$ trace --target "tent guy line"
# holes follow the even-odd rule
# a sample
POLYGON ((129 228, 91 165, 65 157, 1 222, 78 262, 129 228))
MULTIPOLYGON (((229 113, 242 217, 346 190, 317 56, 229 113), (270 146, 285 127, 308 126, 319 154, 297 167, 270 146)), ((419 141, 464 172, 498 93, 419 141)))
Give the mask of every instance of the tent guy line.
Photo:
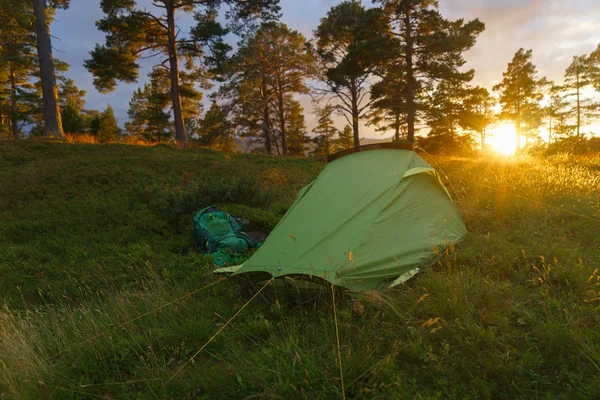
POLYGON ((167 382, 167 383, 172 381, 188 364, 194 360, 196 356, 202 352, 226 327, 252 302, 276 277, 273 277, 263 285, 253 297, 249 300, 217 331, 197 352, 174 374, 171 377, 167 382))
POLYGON ((339 364, 340 377, 342 390, 342 396, 343 400, 347 399, 346 398, 345 393, 345 389, 343 373, 343 367, 341 354, 339 334, 336 305, 335 300, 335 291, 333 283, 331 286, 332 300, 332 305, 334 317, 335 328, 337 347, 337 356, 339 364))
POLYGON ((140 319, 144 317, 154 313, 168 306, 180 301, 184 299, 192 296, 210 287, 215 285, 220 282, 225 280, 227 278, 220 278, 218 280, 186 294, 178 298, 167 303, 161 305, 145 313, 139 315, 127 321, 102 332, 84 341, 78 343, 68 348, 54 354, 46 359, 46 361, 53 359, 62 354, 68 350, 72 350, 77 347, 84 344, 88 343, 105 335, 140 319))
MULTIPOLYGON (((44 361, 47 361, 55 358, 69 350, 72 350, 79 346, 92 341, 129 324, 146 316, 156 312, 166 307, 200 292, 226 279, 227 278, 220 278, 218 280, 186 294, 176 299, 157 307, 152 310, 140 315, 90 338, 84 341, 80 342, 49 357, 44 361)), ((64 381, 76 364, 74 361, 65 374, 51 393, 51 398, 58 389, 65 390, 61 386, 64 381)), ((77 361, 82 354, 81 354, 75 358, 77 361)))

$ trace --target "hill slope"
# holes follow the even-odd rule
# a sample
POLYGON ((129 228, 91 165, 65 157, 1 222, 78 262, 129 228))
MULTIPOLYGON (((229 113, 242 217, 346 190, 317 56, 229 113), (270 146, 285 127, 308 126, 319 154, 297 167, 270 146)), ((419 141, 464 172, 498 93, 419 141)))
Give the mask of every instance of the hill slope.
POLYGON ((217 204, 254 222, 250 229, 268 230, 274 226, 294 199, 296 191, 312 177, 316 168, 308 160, 239 155, 228 155, 206 151, 177 151, 166 146, 148 147, 109 145, 69 145, 21 141, 0 144, 0 237, 1 246, 0 285, 3 289, 3 298, 19 303, 36 304, 42 296, 71 297, 73 286, 89 286, 94 290, 110 285, 127 286, 130 282, 128 269, 133 265, 151 264, 185 277, 200 267, 196 255, 191 221, 194 212, 207 205, 217 204))
MULTIPOLYGON (((341 398, 341 390, 331 298, 324 298, 307 307, 255 299, 190 365, 185 362, 248 301, 250 295, 233 282, 215 280, 208 261, 196 253, 190 222, 195 210, 212 203, 252 221, 255 231, 269 231, 292 203, 298 189, 310 180, 321 166, 308 160, 117 145, 76 145, 25 141, 0 143, 0 297, 7 305, 0 313, 0 397, 27 398, 297 398, 341 398), (207 288, 161 309, 165 304, 203 287, 207 288), (183 372, 169 380, 184 365, 183 372), (118 325, 145 314, 131 323, 118 325)), ((384 292, 342 297, 337 307, 346 395, 350 398, 596 398, 600 397, 600 279, 596 269, 600 262, 599 223, 508 195, 509 191, 592 217, 599 213, 600 160, 557 157, 546 160, 495 160, 433 159, 450 177, 472 226, 467 241, 457 249, 445 249, 441 261, 400 288, 384 292), (475 182, 499 189, 494 191, 475 182)))

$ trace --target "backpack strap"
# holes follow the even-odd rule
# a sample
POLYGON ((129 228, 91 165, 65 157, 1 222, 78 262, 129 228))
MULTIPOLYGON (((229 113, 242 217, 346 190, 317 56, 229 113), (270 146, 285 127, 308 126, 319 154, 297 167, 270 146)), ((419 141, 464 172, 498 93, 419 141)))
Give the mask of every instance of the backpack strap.
POLYGON ((230 216, 230 220, 232 229, 236 235, 240 238, 244 239, 247 243, 249 248, 255 247, 260 247, 261 243, 260 242, 256 242, 250 238, 250 236, 243 230, 242 225, 247 225, 249 222, 246 220, 241 219, 234 216, 230 216))
POLYGON ((207 213, 215 211, 219 211, 213 204, 201 210, 195 215, 193 227, 194 227, 194 232, 198 242, 200 252, 203 254, 207 254, 216 251, 216 245, 200 226, 201 217, 207 213))

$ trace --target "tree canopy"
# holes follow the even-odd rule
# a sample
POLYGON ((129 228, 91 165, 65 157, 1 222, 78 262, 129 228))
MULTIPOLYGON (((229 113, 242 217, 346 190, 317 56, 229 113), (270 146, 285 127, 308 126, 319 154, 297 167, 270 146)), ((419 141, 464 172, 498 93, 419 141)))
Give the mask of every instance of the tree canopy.
POLYGON ((501 82, 494 87, 494 91, 498 92, 503 115, 514 122, 517 138, 517 147, 521 148, 521 136, 523 132, 523 124, 527 119, 532 117, 535 112, 532 106, 540 101, 543 96, 541 85, 545 83, 545 79, 539 78, 537 70, 532 61, 532 50, 526 50, 521 48, 515 55, 509 64, 501 82))
POLYGON ((192 73, 204 72, 204 65, 219 59, 230 48, 222 39, 230 31, 219 23, 217 10, 224 4, 230 7, 226 17, 234 23, 259 17, 270 19, 277 16, 279 9, 275 0, 248 1, 230 0, 158 0, 152 3, 152 9, 140 8, 135 0, 102 0, 100 5, 106 17, 97 22, 98 28, 107 34, 105 45, 98 45, 91 53, 91 58, 85 62, 86 67, 95 76, 94 83, 98 90, 106 92, 114 89, 118 81, 137 82, 139 66, 137 62, 140 58, 161 57, 156 65, 168 71, 176 140, 183 146, 187 142, 181 96, 179 59, 183 58, 186 62, 185 69, 192 73), (193 14, 196 23, 187 36, 180 35, 176 17, 176 13, 193 14))
POLYGON ((377 0, 376 3, 380 4, 387 17, 389 26, 397 45, 387 48, 395 53, 388 58, 403 59, 399 62, 392 64, 393 68, 402 68, 405 73, 405 89, 407 128, 407 138, 410 143, 414 141, 416 123, 419 111, 423 110, 426 105, 418 101, 420 92, 427 90, 440 81, 461 82, 470 82, 474 75, 474 70, 462 70, 465 63, 464 52, 474 46, 477 37, 485 28, 483 23, 477 19, 466 22, 462 19, 453 21, 445 19, 439 11, 439 4, 437 0, 377 0))
POLYGON ((374 100, 368 98, 370 81, 383 61, 384 49, 391 44, 386 33, 388 29, 381 9, 375 8, 366 9, 359 1, 345 1, 331 8, 314 32, 316 41, 315 46, 315 52, 317 59, 317 78, 321 84, 315 89, 326 97, 336 99, 335 107, 346 119, 353 129, 355 147, 360 145, 359 128, 359 122, 366 114, 374 100))
POLYGON ((484 148, 490 137, 514 134, 518 148, 592 135, 600 113, 597 98, 600 91, 600 45, 587 54, 576 54, 556 83, 539 76, 533 61, 533 50, 518 49, 496 86, 474 85, 475 71, 466 65, 465 53, 475 46, 486 25, 478 19, 449 19, 442 13, 439 0, 374 0, 370 5, 357 0, 343 0, 331 6, 308 37, 280 21, 281 11, 277 0, 100 0, 102 15, 95 25, 106 37, 92 49, 84 65, 92 73, 94 86, 101 93, 113 91, 122 83, 142 83, 133 91, 124 125, 117 124, 112 107, 102 112, 86 109, 86 92, 77 88, 78 82, 65 78, 69 66, 54 57, 50 27, 57 9, 69 9, 69 0, 0 0, 0 137, 17 139, 34 135, 93 134, 101 140, 128 140, 185 145, 189 142, 228 151, 259 151, 280 155, 325 154, 352 144, 359 147, 366 131, 383 134, 387 140, 425 143, 430 148, 449 149, 484 148), (99 125, 103 118, 108 133, 101 137, 99 125), (517 133, 503 132, 509 120, 517 133), (140 70, 151 72, 140 78, 140 70))
POLYGON ((267 153, 272 153, 275 146, 280 154, 288 154, 288 132, 290 113, 294 108, 294 95, 307 94, 309 90, 305 82, 313 68, 313 56, 305 45, 306 39, 299 32, 291 30, 285 25, 280 23, 265 23, 240 43, 238 51, 228 60, 227 81, 220 89, 219 95, 223 100, 228 101, 236 122, 246 135, 261 136, 267 153))

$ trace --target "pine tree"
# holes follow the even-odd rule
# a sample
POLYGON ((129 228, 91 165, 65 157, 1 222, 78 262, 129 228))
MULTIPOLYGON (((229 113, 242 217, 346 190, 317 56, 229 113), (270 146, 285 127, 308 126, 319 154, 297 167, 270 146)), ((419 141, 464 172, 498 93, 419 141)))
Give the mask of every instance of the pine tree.
POLYGON ((592 100, 584 95, 584 90, 592 84, 593 80, 591 62, 589 58, 585 56, 574 56, 571 65, 566 69, 562 89, 565 100, 573 103, 569 112, 569 117, 574 120, 574 130, 578 138, 581 136, 581 129, 587 120, 595 116, 597 107, 592 100))
POLYGON ((438 0, 377 0, 387 15, 392 33, 398 45, 388 47, 391 53, 389 57, 403 58, 402 62, 397 64, 404 69, 406 86, 405 90, 407 127, 407 138, 410 142, 414 142, 415 128, 419 110, 425 109, 425 104, 419 101, 420 91, 426 89, 433 81, 438 82, 444 80, 468 82, 472 80, 474 74, 473 70, 463 72, 459 69, 466 64, 462 54, 474 45, 477 37, 484 29, 484 24, 477 19, 465 23, 462 19, 451 21, 444 18, 438 11, 439 5, 438 0))
POLYGON ((77 109, 82 110, 85 108, 85 100, 84 98, 86 94, 86 90, 81 90, 76 86, 74 81, 70 79, 61 79, 60 87, 58 97, 58 101, 61 108, 66 106, 67 104, 72 103, 77 109))
POLYGON ((567 136, 572 130, 567 121, 569 112, 568 108, 569 102, 565 100, 562 91, 562 87, 558 85, 553 85, 548 92, 549 101, 545 109, 545 115, 548 119, 548 145, 552 144, 556 137, 567 136))
POLYGON ((297 156, 305 156, 309 142, 305 123, 304 110, 298 101, 290 100, 286 104, 286 115, 287 133, 288 141, 287 154, 297 156))
MULTIPOLYGON (((169 76, 163 68, 155 68, 148 74, 150 81, 144 87, 135 91, 130 102, 130 108, 128 112, 130 122, 125 124, 127 131, 131 134, 151 143, 169 141, 173 133, 173 128, 170 120, 172 112, 172 106, 169 81, 169 76)), ((182 113, 186 126, 194 128, 197 124, 202 108, 201 104, 202 94, 195 90, 194 83, 197 75, 182 73, 180 77, 180 86, 182 113)), ((190 136, 195 132, 187 132, 190 136)))
MULTIPOLYGON (((195 89, 198 83, 201 87, 206 88, 210 87, 205 75, 198 70, 193 73, 184 70, 180 75, 180 85, 182 109, 182 114, 187 138, 190 138, 197 134, 196 128, 200 121, 203 108, 202 102, 203 98, 203 93, 195 89)), ((164 82, 168 82, 168 78, 162 70, 164 82)), ((164 92, 167 97, 171 97, 170 89, 164 92)))
POLYGON ((595 89, 596 91, 600 91, 600 43, 596 49, 587 57, 587 66, 588 70, 587 73, 591 84, 595 89))
POLYGON ((258 137, 264 142, 266 153, 272 153, 275 146, 283 155, 288 153, 288 141, 289 137, 287 115, 287 109, 294 95, 309 92, 305 82, 313 67, 313 59, 305 44, 305 39, 300 33, 289 29, 286 25, 278 23, 265 23, 257 31, 241 42, 237 52, 228 63, 226 84, 220 89, 219 97, 229 103, 231 111, 245 136, 258 137))
POLYGON ((523 124, 522 132, 525 139, 525 149, 529 146, 532 140, 537 141, 539 140, 540 128, 544 125, 545 111, 539 101, 537 102, 533 102, 527 103, 523 109, 524 111, 522 120, 523 124))
POLYGON ((523 124, 528 118, 528 111, 534 110, 533 104, 537 104, 543 98, 542 88, 547 82, 544 78, 540 79, 535 66, 532 62, 532 50, 528 50, 520 49, 515 55, 513 59, 508 65, 507 71, 503 73, 503 78, 502 82, 494 86, 494 91, 500 92, 500 101, 502 108, 502 115, 513 121, 514 121, 517 137, 517 149, 521 149, 521 137, 524 128, 523 124))
POLYGON ((84 98, 86 91, 78 89, 74 82, 70 79, 64 79, 61 84, 58 99, 61 112, 61 117, 64 133, 81 134, 89 130, 91 119, 89 116, 89 111, 85 110, 85 102, 84 98))
MULTIPOLYGON (((53 57, 52 50, 50 30, 50 25, 53 8, 68 8, 70 0, 50 0, 50 10, 46 0, 33 0, 33 14, 35 17, 35 31, 37 38, 37 53, 39 61, 39 72, 41 84, 43 100, 44 125, 44 134, 48 136, 62 137, 63 130, 58 102, 58 93, 56 81, 56 63, 53 57)), ((23 0, 16 0, 19 2, 25 1, 23 0)))
POLYGON ((336 107, 353 127, 354 144, 357 148, 360 144, 359 133, 359 122, 368 112, 375 99, 368 99, 370 81, 373 77, 385 54, 384 49, 391 46, 389 38, 386 34, 387 28, 384 16, 380 9, 374 8, 367 9, 357 1, 344 1, 330 9, 326 17, 321 19, 321 23, 314 32, 316 40, 315 52, 317 57, 318 66, 321 72, 317 77, 321 84, 315 90, 328 97, 333 99, 337 102, 336 107))
POLYGON ((453 82, 446 80, 437 85, 435 92, 430 100, 431 104, 427 109, 425 115, 428 125, 431 129, 425 142, 431 151, 445 150, 460 151, 469 151, 473 149, 474 139, 471 134, 475 133, 479 136, 481 148, 485 147, 486 129, 493 121, 493 112, 494 100, 485 88, 468 86, 459 80, 453 82))
POLYGON ((80 134, 85 133, 88 128, 87 120, 80 109, 78 109, 74 103, 67 103, 65 106, 61 107, 61 116, 63 127, 64 133, 76 134, 80 134))
POLYGON ((199 140, 201 144, 213 147, 223 151, 234 151, 237 147, 233 124, 228 120, 227 111, 214 100, 213 100, 209 109, 199 123, 199 140))
POLYGON ((114 114, 114 110, 109 104, 106 109, 101 113, 95 116, 91 124, 91 133, 97 136, 99 142, 104 143, 117 141, 121 133, 120 127, 118 126, 118 122, 114 114))
POLYGON ((332 116, 335 111, 335 107, 329 104, 324 107, 316 110, 318 117, 317 125, 313 130, 314 135, 313 140, 314 145, 313 154, 319 156, 326 156, 335 152, 336 148, 335 140, 338 135, 338 131, 335 127, 333 121, 332 116))
POLYGON ((407 121, 406 96, 406 81, 404 75, 404 71, 400 68, 392 60, 392 65, 388 65, 382 80, 372 85, 370 94, 373 101, 372 109, 368 116, 368 124, 376 126, 376 130, 384 133, 390 130, 394 132, 393 141, 399 141, 405 137, 407 121))
POLYGON ((2 116, 10 121, 10 127, 13 137, 21 137, 26 130, 31 135, 48 135, 61 136, 63 132, 57 96, 56 74, 67 70, 69 65, 53 58, 50 46, 49 27, 57 7, 68 7, 68 1, 51 1, 47 5, 45 0, 41 2, 37 0, 0 0, 0 57, 3 61, 5 77, 1 82, 8 103, 4 104, 2 116))
POLYGON ((335 151, 339 151, 351 148, 353 145, 353 128, 349 125, 345 125, 342 131, 339 131, 337 140, 335 142, 335 151))
POLYGON ((485 149, 486 139, 486 133, 487 127, 494 121, 494 114, 493 109, 495 101, 487 89, 477 86, 468 90, 465 94, 463 101, 464 108, 461 114, 459 123, 463 129, 469 130, 475 132, 479 135, 481 149, 485 149))
POLYGON ((176 140, 183 146, 187 141, 181 96, 180 71, 179 59, 186 58, 186 71, 194 73, 203 66, 193 62, 199 59, 205 64, 217 63, 230 48, 222 39, 229 32, 217 20, 217 11, 221 5, 228 5, 230 9, 228 15, 234 21, 249 21, 255 17, 272 18, 277 16, 278 8, 275 0, 244 2, 233 0, 157 0, 152 3, 152 11, 138 8, 135 0, 101 0, 101 7, 106 17, 96 23, 99 29, 107 34, 105 46, 98 46, 91 53, 91 57, 85 64, 95 77, 94 83, 98 90, 106 92, 114 89, 118 81, 133 82, 137 81, 139 65, 135 62, 141 57, 163 56, 164 60, 159 65, 168 71, 176 140), (176 15, 194 13, 196 25, 192 28, 188 37, 179 34, 176 15))
POLYGON ((217 97, 227 103, 227 107, 230 111, 235 126, 237 126, 240 136, 247 139, 250 144, 261 143, 266 153, 272 154, 274 146, 273 122, 275 118, 270 102, 271 94, 268 90, 267 83, 267 77, 262 75, 255 76, 253 72, 245 76, 243 75, 236 76, 221 87, 217 97))
POLYGON ((170 97, 168 94, 168 84, 162 77, 160 73, 150 73, 150 82, 146 83, 143 88, 139 88, 135 91, 129 104, 128 116, 130 121, 125 124, 126 131, 131 135, 135 136, 150 143, 161 143, 169 140, 172 135, 172 125, 170 122, 170 97))
POLYGON ((431 129, 427 137, 430 143, 434 142, 439 143, 439 147, 451 148, 455 149, 460 147, 461 137, 461 123, 466 111, 464 101, 469 90, 462 81, 442 81, 437 87, 430 102, 431 104, 427 109, 426 118, 428 125, 431 129))
POLYGON ((6 101, 4 109, 5 118, 12 136, 16 138, 22 137, 24 126, 33 123, 32 115, 37 112, 40 102, 35 82, 39 69, 37 59, 36 38, 30 27, 35 23, 30 4, 5 0, 0 0, 0 34, 2 41, 0 48, 0 57, 3 61, 5 79, 2 83, 6 101))
MULTIPOLYGON (((257 36, 263 44, 271 45, 266 50, 268 68, 273 71, 270 84, 274 98, 272 102, 279 126, 279 137, 284 155, 289 153, 287 142, 289 133, 287 133, 289 108, 294 106, 294 101, 290 98, 295 94, 306 94, 310 91, 304 82, 313 69, 314 61, 312 55, 305 46, 306 38, 298 32, 291 30, 284 24, 266 24, 257 32, 257 36)), ((295 123, 300 123, 297 118, 295 123)))

